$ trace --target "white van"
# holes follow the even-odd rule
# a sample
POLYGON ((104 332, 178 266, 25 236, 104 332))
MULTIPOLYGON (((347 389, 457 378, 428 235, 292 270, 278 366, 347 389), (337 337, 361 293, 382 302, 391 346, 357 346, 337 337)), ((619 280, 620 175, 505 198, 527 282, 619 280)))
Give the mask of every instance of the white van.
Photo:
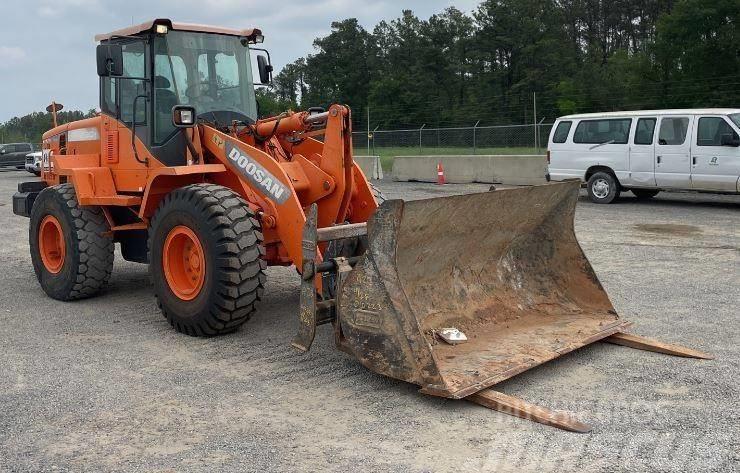
POLYGON ((720 193, 740 193, 740 109, 689 109, 616 112, 570 115, 557 118, 550 135, 548 147, 548 180, 580 179, 586 183, 590 199, 597 203, 611 203, 619 197, 621 191, 629 190, 639 198, 652 198, 661 190, 689 190, 720 193))

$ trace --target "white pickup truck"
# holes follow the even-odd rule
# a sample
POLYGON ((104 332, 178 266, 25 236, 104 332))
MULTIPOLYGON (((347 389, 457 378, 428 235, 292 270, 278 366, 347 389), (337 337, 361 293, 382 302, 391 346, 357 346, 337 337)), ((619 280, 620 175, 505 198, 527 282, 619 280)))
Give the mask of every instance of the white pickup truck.
POLYGON ((580 179, 586 183, 590 199, 597 203, 610 203, 615 201, 622 191, 630 191, 639 198, 652 198, 662 190, 686 190, 721 193, 740 193, 740 109, 688 109, 684 110, 657 110, 584 114, 564 116, 557 119, 550 134, 548 146, 548 180, 580 179))

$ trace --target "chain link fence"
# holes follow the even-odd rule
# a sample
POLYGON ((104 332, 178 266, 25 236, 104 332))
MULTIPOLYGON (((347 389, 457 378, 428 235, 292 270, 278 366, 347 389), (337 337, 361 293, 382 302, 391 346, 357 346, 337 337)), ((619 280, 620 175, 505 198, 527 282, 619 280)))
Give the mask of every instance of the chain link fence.
POLYGON ((424 126, 417 129, 385 130, 375 130, 360 132, 353 132, 353 141, 355 154, 364 154, 385 156, 418 155, 426 155, 515 154, 544 154, 552 123, 542 123, 541 124, 463 127, 445 128, 428 128, 424 126))

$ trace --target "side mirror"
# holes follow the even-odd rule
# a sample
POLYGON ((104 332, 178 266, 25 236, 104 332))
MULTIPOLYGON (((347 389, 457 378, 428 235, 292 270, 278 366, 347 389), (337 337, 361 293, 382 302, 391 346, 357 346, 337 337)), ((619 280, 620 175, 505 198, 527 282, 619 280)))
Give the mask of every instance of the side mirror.
POLYGON ((257 58, 258 67, 260 79, 261 84, 269 84, 271 81, 273 66, 269 62, 268 58, 262 55, 258 55, 257 58))
POLYGON ((172 110, 172 123, 177 128, 191 128, 195 126, 197 116, 195 107, 184 105, 175 105, 172 110))
POLYGON ((123 65, 122 46, 119 44, 102 44, 97 46, 96 52, 97 66, 97 72, 100 77, 105 77, 114 76, 119 77, 123 75, 123 65))
POLYGON ((740 139, 737 135, 731 134, 724 134, 722 135, 721 136, 721 145, 724 146, 736 147, 740 147, 740 139))

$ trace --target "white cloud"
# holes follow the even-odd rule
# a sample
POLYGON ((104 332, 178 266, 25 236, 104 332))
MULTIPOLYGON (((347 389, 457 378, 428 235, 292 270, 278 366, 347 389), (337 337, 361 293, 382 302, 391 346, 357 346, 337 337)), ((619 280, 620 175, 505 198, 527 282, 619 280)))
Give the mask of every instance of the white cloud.
POLYGON ((0 68, 8 69, 12 66, 15 66, 25 61, 27 57, 27 54, 25 50, 19 47, 11 46, 4 46, 0 45, 0 68))
POLYGON ((40 5, 36 10, 39 15, 43 17, 54 17, 67 15, 71 13, 75 13, 81 10, 89 11, 99 9, 101 6, 100 0, 42 0, 40 5))

